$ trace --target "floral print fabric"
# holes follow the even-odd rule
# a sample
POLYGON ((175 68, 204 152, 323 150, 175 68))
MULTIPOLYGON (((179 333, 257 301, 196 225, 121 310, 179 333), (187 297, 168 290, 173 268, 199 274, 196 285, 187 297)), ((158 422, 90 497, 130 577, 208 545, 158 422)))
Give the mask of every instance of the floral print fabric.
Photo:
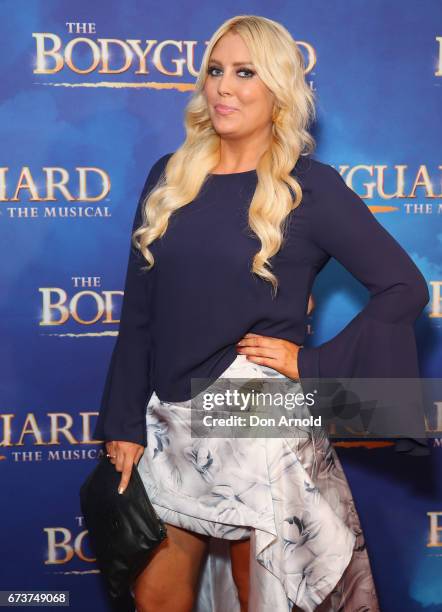
MULTIPOLYGON (((190 401, 172 403, 161 401, 154 392, 148 404, 146 416, 148 443, 138 468, 148 495, 159 516, 168 523, 216 538, 211 546, 202 573, 195 612, 239 611, 239 604, 229 568, 227 540, 251 538, 251 579, 249 609, 255 612, 290 612, 294 610, 329 612, 377 612, 379 608, 363 534, 348 483, 338 457, 323 428, 315 427, 300 436, 264 438, 201 438, 191 437, 190 401)), ((301 385, 270 368, 250 362, 245 355, 239 355, 219 378, 277 378, 293 392, 302 392, 301 385)))

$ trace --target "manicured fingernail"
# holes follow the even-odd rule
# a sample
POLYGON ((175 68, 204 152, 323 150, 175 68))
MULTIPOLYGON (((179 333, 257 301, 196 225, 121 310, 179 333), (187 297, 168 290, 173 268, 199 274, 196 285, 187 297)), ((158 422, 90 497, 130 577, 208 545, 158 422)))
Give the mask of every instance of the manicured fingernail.
POLYGON ((123 487, 119 487, 118 489, 118 493, 121 494, 122 494, 124 490, 123 487))

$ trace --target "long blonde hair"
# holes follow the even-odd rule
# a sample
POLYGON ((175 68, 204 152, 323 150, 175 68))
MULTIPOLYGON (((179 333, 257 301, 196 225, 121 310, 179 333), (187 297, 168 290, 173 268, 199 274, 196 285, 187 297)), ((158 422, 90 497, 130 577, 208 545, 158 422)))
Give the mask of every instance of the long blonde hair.
POLYGON ((290 174, 300 156, 310 154, 315 149, 315 142, 308 129, 315 116, 314 94, 306 82, 304 74, 305 67, 303 55, 288 30, 276 21, 256 15, 238 15, 224 22, 213 34, 206 48, 194 90, 185 110, 185 140, 169 159, 165 169, 157 184, 146 197, 142 205, 143 224, 132 234, 132 240, 149 264, 148 270, 154 265, 154 258, 147 246, 166 232, 169 218, 174 211, 189 204, 195 199, 208 175, 219 162, 220 138, 213 128, 203 90, 212 49, 221 37, 231 30, 240 34, 247 46, 258 75, 275 96, 271 144, 259 160, 257 167, 257 186, 249 207, 248 219, 249 227, 261 242, 261 249, 254 255, 251 271, 271 283, 276 295, 278 284, 277 278, 266 266, 272 267, 269 259, 279 251, 283 243, 286 219, 290 212, 300 204, 302 197, 301 187, 295 177, 290 174))

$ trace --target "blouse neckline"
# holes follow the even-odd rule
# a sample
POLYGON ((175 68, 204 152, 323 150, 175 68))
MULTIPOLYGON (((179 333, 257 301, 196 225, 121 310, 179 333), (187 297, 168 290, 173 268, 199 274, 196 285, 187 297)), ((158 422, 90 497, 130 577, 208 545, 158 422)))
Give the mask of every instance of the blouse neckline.
POLYGON ((242 175, 255 174, 257 173, 256 169, 252 169, 252 170, 238 172, 228 173, 209 173, 209 176, 216 177, 225 177, 242 175))

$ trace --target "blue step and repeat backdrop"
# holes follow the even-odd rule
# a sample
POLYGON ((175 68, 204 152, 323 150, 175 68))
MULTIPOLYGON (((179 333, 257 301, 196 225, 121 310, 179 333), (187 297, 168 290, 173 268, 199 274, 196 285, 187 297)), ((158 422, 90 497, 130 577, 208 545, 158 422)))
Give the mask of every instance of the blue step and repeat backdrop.
MULTIPOLYGON (((442 4, 437 0, 421 3, 414 0, 291 0, 236 2, 105 0, 5 0, 1 1, 1 93, 0 244, 2 249, 0 460, 1 488, 1 590, 69 590, 72 610, 107 610, 108 606, 79 505, 78 488, 102 452, 100 442, 91 438, 110 355, 116 339, 131 224, 137 200, 152 163, 165 153, 175 150, 184 138, 183 109, 191 93, 206 42, 222 21, 237 14, 258 14, 278 20, 288 28, 306 56, 306 77, 318 98, 317 158, 335 166, 385 227, 399 240, 426 277, 431 299, 416 324, 422 377, 441 378, 442 290, 442 137, 442 4)), ((442 611, 442 396, 427 414, 430 455, 420 457, 396 452, 392 440, 361 443, 333 441, 350 481, 366 537, 383 611, 442 611)), ((367 291, 338 264, 332 261, 318 278, 314 290, 316 308, 310 321, 308 342, 314 345, 333 337, 362 307, 367 291)))

